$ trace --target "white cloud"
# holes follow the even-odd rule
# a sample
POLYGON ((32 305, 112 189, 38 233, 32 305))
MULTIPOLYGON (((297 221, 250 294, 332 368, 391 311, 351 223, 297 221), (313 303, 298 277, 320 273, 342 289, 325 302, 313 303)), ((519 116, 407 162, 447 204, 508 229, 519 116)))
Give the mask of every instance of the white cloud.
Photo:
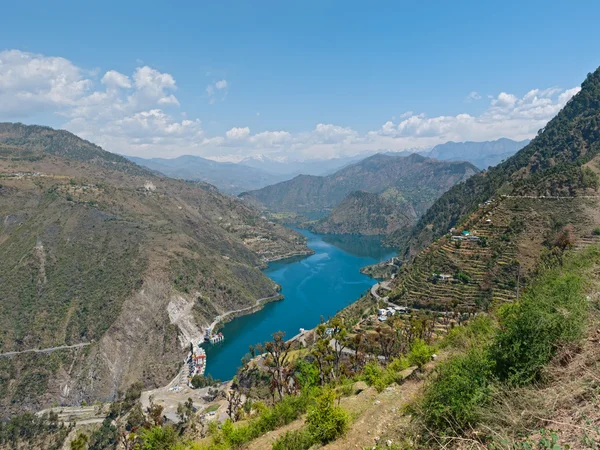
POLYGON ((479 100, 482 98, 480 94, 478 92, 474 91, 473 91, 469 93, 469 95, 465 98, 464 102, 469 103, 473 101, 479 100))
POLYGON ((62 108, 74 105, 85 95, 91 87, 91 82, 84 77, 83 71, 64 58, 56 57, 47 57, 42 55, 24 52, 17 50, 0 51, 0 113, 8 113, 17 117, 27 116, 45 110, 58 110, 62 108))
POLYGON ((214 104, 218 100, 224 100, 226 96, 227 92, 228 85, 227 80, 223 79, 207 86, 206 91, 210 104, 214 104))
POLYGON ((131 82, 128 76, 125 75, 113 70, 109 70, 101 79, 101 83, 109 87, 114 88, 131 88, 131 82))
POLYGON ((250 129, 247 127, 241 128, 236 127, 232 128, 226 132, 226 136, 228 139, 235 140, 241 140, 247 138, 250 134, 250 129))
MULTIPOLYGON (((433 117, 409 111, 371 131, 359 132, 349 127, 331 123, 319 123, 311 130, 292 133, 286 130, 267 130, 252 134, 249 127, 243 125, 231 128, 221 135, 207 136, 199 119, 189 118, 180 108, 180 101, 175 95, 177 84, 173 76, 144 65, 127 74, 111 70, 98 74, 83 69, 63 58, 10 50, 0 52, 0 116, 10 120, 34 115, 42 111, 51 111, 67 122, 61 126, 101 145, 110 151, 139 156, 176 156, 182 154, 195 154, 222 160, 238 160, 249 156, 266 155, 277 158, 318 159, 387 150, 399 150, 431 146, 448 141, 489 140, 504 137, 518 139, 531 138, 579 91, 579 87, 565 90, 559 88, 533 89, 521 96, 505 92, 488 97, 486 110, 480 114, 466 113, 433 117)), ((225 79, 217 79, 205 89, 211 102, 224 99, 229 86, 225 79)), ((480 94, 472 91, 467 98, 483 101, 480 94)))

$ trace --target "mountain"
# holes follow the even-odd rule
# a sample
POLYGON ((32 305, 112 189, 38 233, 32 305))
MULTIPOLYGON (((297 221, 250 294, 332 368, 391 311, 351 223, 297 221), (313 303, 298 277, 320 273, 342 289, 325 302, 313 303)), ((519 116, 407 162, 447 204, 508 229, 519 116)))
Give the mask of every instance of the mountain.
MULTIPOLYGON (((397 211, 403 217, 418 217, 425 212, 435 199, 456 183, 465 180, 478 170, 472 164, 463 162, 443 162, 423 157, 416 154, 404 157, 377 154, 327 176, 315 176, 301 175, 291 180, 239 195, 247 202, 276 213, 297 213, 312 217, 324 216, 341 203, 351 192, 360 191, 385 195, 390 200, 403 207, 397 211)), ((338 208, 337 217, 349 216, 352 212, 342 213, 338 208)), ((344 206, 357 205, 351 198, 344 206)), ((348 224, 347 229, 356 229, 355 225, 348 224)), ((339 230, 347 226, 338 224, 339 230)), ((374 223, 371 228, 379 228, 374 223)), ((363 230, 368 233, 372 231, 363 230)))
POLYGON ((269 222, 239 200, 222 195, 212 185, 173 180, 154 173, 67 132, 45 127, 0 123, 0 353, 70 346, 77 346, 47 353, 18 353, 10 357, 0 357, 0 410, 3 416, 20 409, 41 408, 54 403, 69 404, 110 399, 134 381, 141 380, 148 387, 166 384, 179 369, 186 345, 202 337, 203 329, 222 312, 254 306, 258 299, 276 296, 278 287, 260 271, 267 261, 310 252, 299 234, 269 222))
POLYGON ((511 156, 524 147, 530 142, 529 140, 517 141, 505 138, 502 138, 494 141, 472 142, 454 142, 450 141, 436 146, 431 150, 425 154, 425 156, 446 161, 469 161, 480 169, 486 169, 491 166, 494 166, 511 156))
POLYGON ((140 165, 173 178, 203 181, 212 184, 223 192, 235 195, 247 190, 258 189, 282 181, 287 177, 270 173, 261 169, 241 164, 214 161, 197 156, 185 155, 175 158, 158 158, 146 159, 138 157, 127 156, 128 159, 140 165))
POLYGON ((398 202, 386 195, 357 191, 353 191, 340 204, 335 207, 329 215, 310 226, 311 231, 323 234, 344 234, 387 235, 401 228, 409 227, 416 222, 417 215, 410 203, 406 201, 398 202))
POLYGON ((408 235, 398 231, 392 238, 395 244, 402 248, 405 256, 409 257, 445 233, 453 226, 478 209, 479 205, 492 198, 504 195, 542 197, 555 196, 574 197, 583 190, 594 187, 597 182, 594 173, 596 167, 588 163, 600 152, 600 68, 590 74, 582 84, 581 89, 529 144, 504 162, 472 177, 464 183, 456 185, 437 200, 408 235))
POLYGON ((302 174, 307 175, 316 175, 318 176, 330 174, 344 167, 361 160, 364 159, 365 155, 355 155, 357 156, 317 160, 308 160, 304 161, 290 160, 277 160, 264 156, 247 158, 241 161, 240 164, 263 170, 273 174, 284 176, 288 179, 302 174))

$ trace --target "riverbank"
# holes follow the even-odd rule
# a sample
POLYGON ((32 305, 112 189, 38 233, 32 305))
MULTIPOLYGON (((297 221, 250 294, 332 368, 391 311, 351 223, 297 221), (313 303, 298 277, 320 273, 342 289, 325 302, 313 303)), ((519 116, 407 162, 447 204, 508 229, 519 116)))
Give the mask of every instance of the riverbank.
POLYGON ((225 337, 224 341, 215 345, 206 345, 207 357, 207 375, 223 380, 232 378, 250 346, 270 340, 274 332, 281 331, 285 333, 287 340, 297 335, 301 327, 307 330, 314 328, 323 319, 331 317, 369 291, 375 280, 359 272, 362 267, 384 261, 394 256, 393 250, 382 246, 380 241, 372 237, 317 235, 305 230, 297 230, 307 238, 307 244, 314 253, 309 256, 297 256, 293 258, 270 263, 264 273, 281 287, 282 300, 261 303, 257 309, 247 308, 240 314, 229 314, 221 330, 225 337))

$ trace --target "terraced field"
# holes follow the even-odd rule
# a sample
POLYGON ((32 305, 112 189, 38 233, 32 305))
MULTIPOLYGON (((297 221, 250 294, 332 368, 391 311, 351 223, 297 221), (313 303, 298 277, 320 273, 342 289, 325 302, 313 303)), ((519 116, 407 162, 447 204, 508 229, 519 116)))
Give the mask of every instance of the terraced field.
POLYGON ((538 259, 531 256, 540 254, 544 247, 550 247, 558 232, 568 226, 572 230, 575 248, 600 243, 600 237, 592 234, 589 211, 597 208, 597 200, 576 197, 563 199, 525 198, 504 198, 482 206, 465 221, 463 226, 443 237, 420 254, 410 263, 405 265, 393 281, 390 300, 398 304, 422 309, 471 312, 485 310, 501 303, 513 301, 517 295, 517 285, 523 285, 528 275, 535 269, 538 259), (478 237, 478 241, 452 241, 452 234, 458 234, 465 230, 478 237))

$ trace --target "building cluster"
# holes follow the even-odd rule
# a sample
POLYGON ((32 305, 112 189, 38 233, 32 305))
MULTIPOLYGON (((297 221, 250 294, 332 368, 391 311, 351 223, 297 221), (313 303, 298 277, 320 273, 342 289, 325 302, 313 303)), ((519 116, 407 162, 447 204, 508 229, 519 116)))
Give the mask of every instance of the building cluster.
POLYGON ((216 334, 214 334, 213 335, 211 327, 206 330, 205 336, 204 338, 205 342, 210 342, 208 343, 214 344, 218 343, 224 340, 224 335, 220 332, 216 334))
POLYGON ((405 314, 411 311, 409 308, 404 306, 398 306, 390 307, 392 306, 385 308, 380 308, 378 311, 378 320, 381 322, 386 321, 388 316, 393 316, 397 314, 405 314))
POLYGON ((205 350, 200 346, 201 342, 196 345, 192 343, 190 345, 190 352, 189 352, 185 362, 188 367, 188 383, 191 387, 191 382, 192 378, 196 375, 204 375, 206 368, 206 355, 205 350))

